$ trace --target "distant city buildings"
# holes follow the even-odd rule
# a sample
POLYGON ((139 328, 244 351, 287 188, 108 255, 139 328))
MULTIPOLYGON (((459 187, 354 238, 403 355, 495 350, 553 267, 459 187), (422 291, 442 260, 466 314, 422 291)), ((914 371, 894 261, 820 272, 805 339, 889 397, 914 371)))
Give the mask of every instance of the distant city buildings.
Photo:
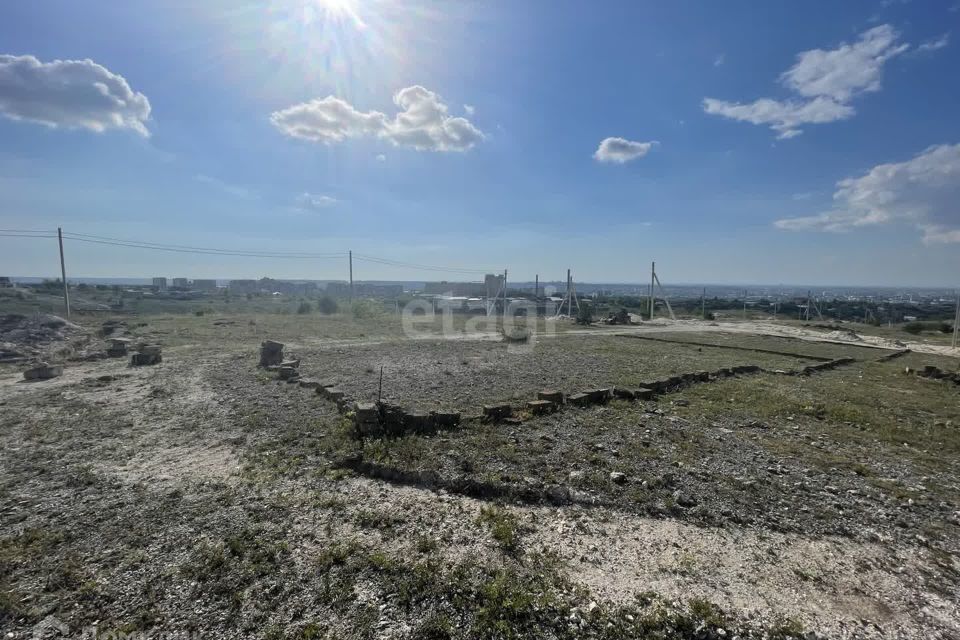
POLYGON ((192 281, 192 288, 196 290, 207 291, 215 291, 218 287, 217 281, 214 279, 196 279, 192 281))
POLYGON ((495 297, 500 291, 503 284, 504 275, 486 274, 483 282, 451 282, 445 281, 425 283, 424 290, 426 294, 446 295, 458 297, 495 297))
POLYGON ((185 278, 172 278, 172 286, 175 288, 181 288, 186 289, 190 287, 189 279, 185 278))
POLYGON ((152 286, 159 291, 166 291, 168 286, 166 277, 153 277, 152 280, 152 286))

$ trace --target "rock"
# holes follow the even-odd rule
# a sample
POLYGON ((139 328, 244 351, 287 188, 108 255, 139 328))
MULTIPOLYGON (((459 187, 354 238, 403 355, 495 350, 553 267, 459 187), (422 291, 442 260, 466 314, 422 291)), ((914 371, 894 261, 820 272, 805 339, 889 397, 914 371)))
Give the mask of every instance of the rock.
POLYGON ((434 429, 434 423, 433 418, 429 413, 413 411, 405 414, 403 418, 403 427, 406 432, 411 433, 431 433, 434 429))
POLYGON ((498 404, 496 405, 487 405, 483 407, 483 415, 487 420, 495 422, 500 421, 512 415, 512 407, 508 404, 498 404))
POLYGON ((627 478, 626 474, 622 472, 614 471, 610 473, 610 480, 616 484, 623 484, 626 482, 627 478))
POLYGON ((538 392, 537 397, 540 400, 544 400, 552 402, 558 405, 562 405, 564 402, 564 396, 563 392, 554 390, 546 390, 538 392))
POLYGON ((288 366, 281 366, 278 370, 278 376, 280 380, 290 380, 299 378, 299 373, 298 369, 288 366))
POLYGON ((295 359, 291 360, 285 360, 280 363, 280 367, 290 367, 299 369, 301 363, 300 359, 295 359))
POLYGON ((586 406, 590 404, 590 400, 589 396, 585 393, 578 393, 570 395, 566 400, 571 404, 575 406, 582 407, 586 406))
POLYGON ((672 404, 675 406, 682 407, 689 406, 689 401, 685 399, 680 398, 680 399, 673 400, 672 404))
POLYGON ((45 380, 60 376, 63 372, 62 366, 52 366, 45 363, 40 363, 39 365, 23 372, 24 379, 29 380, 45 380))
POLYGON ((615 387, 613 390, 613 394, 615 398, 627 400, 634 400, 636 396, 634 390, 620 387, 615 387))
POLYGON ((152 356, 157 356, 161 355, 161 346, 154 344, 144 344, 139 347, 138 351, 140 354, 152 356))
POLYGON ((261 367, 276 366, 280 365, 283 360, 283 354, 284 344, 269 340, 267 340, 261 343, 260 359, 259 366, 261 367))
POLYGON ((450 411, 434 411, 430 413, 432 414, 434 424, 439 428, 452 428, 459 425, 461 418, 460 412, 450 411))
POLYGON ((550 485, 545 490, 545 495, 552 504, 559 505, 563 505, 569 503, 571 499, 569 489, 561 485, 550 485))
POLYGON ((613 392, 612 388, 602 388, 598 389, 588 390, 584 392, 589 398, 592 403, 605 403, 613 396, 613 392))
POLYGON ((159 353, 155 354, 137 353, 132 355, 130 365, 133 366, 146 366, 158 364, 162 361, 162 357, 159 353))
POLYGON ((316 389, 320 386, 320 382, 314 379, 306 378, 301 378, 299 381, 299 386, 303 388, 309 388, 316 389))
POLYGON ((532 414, 536 415, 540 415, 553 412, 557 409, 557 404, 549 400, 530 400, 526 405, 532 414))
POLYGON ((685 508, 689 508, 697 505, 697 500, 690 495, 682 492, 678 490, 673 493, 673 497, 675 502, 680 506, 685 508))

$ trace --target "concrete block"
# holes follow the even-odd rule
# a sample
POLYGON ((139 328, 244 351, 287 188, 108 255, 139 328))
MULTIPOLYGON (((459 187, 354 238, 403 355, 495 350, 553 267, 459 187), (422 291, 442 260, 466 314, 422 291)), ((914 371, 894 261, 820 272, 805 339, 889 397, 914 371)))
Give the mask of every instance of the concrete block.
POLYGON ((288 366, 281 366, 278 370, 278 378, 281 380, 288 380, 299 377, 299 372, 296 368, 288 366))
POLYGON ((553 412, 557 409, 557 404, 549 400, 541 400, 532 400, 527 402, 526 407, 535 415, 540 415, 553 412))
POLYGON ((42 363, 40 365, 24 371, 23 374, 24 379, 29 380, 44 380, 53 378, 62 375, 63 370, 62 366, 53 366, 42 363))
POLYGON ((644 387, 640 387, 633 390, 635 395, 635 399, 640 400, 649 400, 653 399, 654 395, 654 390, 644 387))
POLYGON ((430 413, 433 417, 434 424, 439 428, 452 428, 458 426, 461 420, 461 416, 460 412, 450 411, 435 411, 430 413))
POLYGON ((558 405, 562 405, 564 402, 564 396, 563 392, 554 390, 544 390, 537 393, 537 399, 542 400, 550 401, 558 405))
POLYGON ((508 404, 498 404, 496 405, 487 405, 483 407, 483 414, 486 419, 493 421, 499 421, 509 417, 512 413, 512 407, 508 404))
POLYGON ((158 354, 154 355, 140 353, 132 354, 130 365, 133 366, 143 366, 154 365, 162 362, 162 356, 158 354))
POLYGON ((588 406, 591 402, 590 397, 585 393, 576 393, 571 395, 567 398, 567 402, 575 406, 581 407, 588 406))

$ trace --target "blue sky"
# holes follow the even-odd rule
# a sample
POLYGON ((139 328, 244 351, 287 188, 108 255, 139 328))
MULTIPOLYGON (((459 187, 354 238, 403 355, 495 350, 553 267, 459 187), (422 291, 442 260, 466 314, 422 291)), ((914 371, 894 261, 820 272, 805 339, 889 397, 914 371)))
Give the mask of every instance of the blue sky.
MULTIPOLYGON (((640 281, 655 258, 664 282, 956 285, 960 270, 960 2, 809 3, 583 2, 423 3, 389 0, 277 0, 270 2, 37 2, 5 5, 0 22, 0 228, 51 229, 149 242, 240 249, 359 253, 412 263, 510 271, 511 279, 562 279, 568 266, 581 281, 640 281)), ((265 259, 156 252, 67 241, 69 271, 79 276, 293 277, 345 278, 345 261, 265 259)), ((56 275, 56 246, 48 239, 0 238, 0 272, 21 275, 56 275)), ((357 279, 457 279, 421 270, 358 262, 357 279)))

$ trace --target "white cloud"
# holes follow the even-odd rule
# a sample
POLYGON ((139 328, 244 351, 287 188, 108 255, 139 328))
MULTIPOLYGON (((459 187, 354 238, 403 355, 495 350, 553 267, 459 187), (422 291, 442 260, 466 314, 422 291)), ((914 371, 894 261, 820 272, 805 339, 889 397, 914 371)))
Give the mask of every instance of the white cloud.
POLYGON ((332 206, 339 202, 337 199, 330 196, 313 194, 305 192, 296 198, 296 207, 302 210, 321 210, 332 206))
POLYGON ((465 104, 463 105, 464 109, 464 112, 469 116, 473 116, 475 113, 475 107, 469 104, 465 104))
POLYGON ((917 52, 923 53, 936 51, 949 45, 949 33, 946 33, 939 37, 939 38, 922 43, 916 48, 917 52))
POLYGON ((897 43, 898 33, 889 25, 880 25, 863 33, 854 44, 843 44, 836 49, 830 50, 815 49, 800 53, 794 66, 782 74, 781 81, 787 87, 805 97, 827 96, 839 102, 847 102, 860 93, 880 90, 883 66, 887 60, 905 51, 910 45, 897 43))
POLYGON ((725 54, 721 53, 715 57, 713 64, 716 67, 722 66, 725 62, 725 54))
POLYGON ((777 133, 780 139, 792 138, 802 133, 801 125, 827 123, 847 119, 856 113, 850 102, 858 95, 880 90, 883 66, 891 58, 904 52, 910 45, 897 43, 898 33, 889 25, 880 25, 861 34, 858 40, 852 44, 845 43, 832 50, 814 49, 798 54, 794 65, 780 76, 780 82, 796 96, 785 100, 762 98, 749 103, 730 102, 711 98, 704 99, 703 108, 706 113, 759 125, 767 125, 777 133))
POLYGON ((12 119, 37 123, 53 128, 82 128, 98 132, 110 129, 130 129, 143 136, 149 136, 146 124, 150 116, 151 107, 146 96, 132 90, 125 78, 90 60, 57 60, 45 63, 30 55, 18 56, 0 55, 0 114, 12 119))
POLYGON ((376 156, 376 160, 380 162, 385 162, 386 160, 386 155, 384 154, 379 154, 376 156))
POLYGON ((923 232, 923 240, 927 243, 960 242, 960 144, 932 146, 908 161, 877 165, 863 176, 839 181, 833 197, 835 205, 833 210, 812 216, 782 219, 775 222, 776 227, 787 230, 813 230, 837 232, 898 221, 913 224, 923 232))
POLYGON ((386 114, 377 111, 361 112, 345 101, 332 96, 295 105, 271 114, 271 122, 282 132, 292 137, 330 144, 342 141, 347 138, 375 137, 387 140, 395 145, 430 151, 466 151, 485 138, 484 134, 465 118, 449 116, 447 107, 437 94, 418 85, 399 90, 394 97, 394 102, 400 110, 391 120, 386 114))
POLYGON ((827 123, 851 117, 855 112, 852 107, 837 102, 827 97, 819 97, 809 101, 792 100, 783 102, 763 97, 751 103, 742 104, 707 98, 702 102, 705 113, 723 116, 732 119, 760 125, 765 124, 778 133, 778 139, 788 139, 801 134, 800 125, 812 123, 827 123))
POLYGON ((640 158, 646 155, 654 145, 659 144, 655 141, 647 142, 640 142, 632 141, 619 137, 609 137, 602 140, 593 156, 598 162, 622 164, 635 159, 640 158))

